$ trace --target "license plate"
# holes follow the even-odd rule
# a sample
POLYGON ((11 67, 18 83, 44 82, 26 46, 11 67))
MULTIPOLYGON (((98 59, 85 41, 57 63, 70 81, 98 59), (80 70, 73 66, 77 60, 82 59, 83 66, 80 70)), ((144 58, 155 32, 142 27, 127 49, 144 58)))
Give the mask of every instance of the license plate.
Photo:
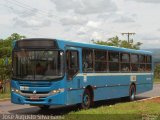
POLYGON ((35 95, 33 95, 29 97, 31 98, 29 99, 34 100, 39 100, 39 96, 35 95))

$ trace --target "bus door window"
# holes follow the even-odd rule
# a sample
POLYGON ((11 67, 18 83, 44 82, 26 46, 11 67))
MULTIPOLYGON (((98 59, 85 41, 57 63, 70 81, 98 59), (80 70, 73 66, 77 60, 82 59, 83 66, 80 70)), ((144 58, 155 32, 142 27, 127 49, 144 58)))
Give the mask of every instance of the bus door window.
POLYGON ((78 51, 73 50, 69 50, 66 52, 66 56, 67 68, 67 77, 69 80, 73 79, 74 76, 78 73, 79 69, 79 62, 78 51))

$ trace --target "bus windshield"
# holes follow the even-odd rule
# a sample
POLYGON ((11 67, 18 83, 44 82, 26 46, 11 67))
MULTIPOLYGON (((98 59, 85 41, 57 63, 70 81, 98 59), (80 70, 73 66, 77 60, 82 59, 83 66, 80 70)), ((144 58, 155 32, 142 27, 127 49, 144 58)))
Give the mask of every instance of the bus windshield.
POLYGON ((28 80, 49 80, 56 79, 62 77, 63 77, 64 70, 63 59, 63 52, 58 50, 51 51, 28 51, 22 50, 20 51, 15 51, 13 54, 13 79, 28 80))

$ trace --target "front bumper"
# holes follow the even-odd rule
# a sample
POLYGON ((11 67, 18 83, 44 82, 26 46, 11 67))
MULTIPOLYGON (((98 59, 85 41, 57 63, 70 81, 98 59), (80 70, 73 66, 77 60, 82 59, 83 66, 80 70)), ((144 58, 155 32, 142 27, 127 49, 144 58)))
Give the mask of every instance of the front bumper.
POLYGON ((11 95, 11 102, 15 104, 24 104, 39 105, 65 105, 65 92, 59 93, 45 97, 37 99, 37 100, 30 99, 29 97, 23 96, 22 95, 15 92, 12 92, 11 95))

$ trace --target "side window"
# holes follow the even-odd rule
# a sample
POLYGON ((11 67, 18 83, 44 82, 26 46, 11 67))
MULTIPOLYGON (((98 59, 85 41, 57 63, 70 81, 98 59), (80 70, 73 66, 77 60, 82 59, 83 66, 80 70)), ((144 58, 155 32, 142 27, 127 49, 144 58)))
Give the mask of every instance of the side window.
POLYGON ((139 55, 139 66, 138 71, 140 72, 144 72, 146 68, 146 63, 145 65, 146 61, 145 57, 146 59, 145 55, 139 55))
POLYGON ((103 72, 107 71, 107 52, 102 50, 96 50, 94 51, 95 55, 95 71, 98 72, 103 72))
POLYGON ((146 72, 148 72, 152 70, 152 57, 150 56, 146 56, 146 72))
POLYGON ((66 56, 67 70, 67 78, 70 80, 78 73, 79 69, 79 60, 77 59, 79 59, 78 55, 78 51, 69 50, 66 52, 66 56))
POLYGON ((130 55, 127 53, 122 53, 120 54, 121 62, 121 71, 124 72, 129 72, 130 70, 130 55))
POLYGON ((82 62, 83 68, 83 72, 92 72, 93 70, 93 50, 91 49, 83 49, 82 52, 82 57, 83 61, 82 62))
POLYGON ((152 59, 151 56, 146 56, 146 63, 152 63, 152 59))
POLYGON ((130 61, 129 54, 127 53, 121 53, 121 62, 125 63, 129 63, 130 61))
POLYGON ((110 52, 108 52, 109 62, 109 71, 111 72, 115 72, 119 71, 119 52, 108 51, 110 52))
POLYGON ((131 71, 134 72, 138 71, 139 65, 139 58, 137 54, 131 54, 131 71))
POLYGON ((145 63, 146 62, 145 59, 145 55, 139 55, 139 62, 141 63, 145 63))

